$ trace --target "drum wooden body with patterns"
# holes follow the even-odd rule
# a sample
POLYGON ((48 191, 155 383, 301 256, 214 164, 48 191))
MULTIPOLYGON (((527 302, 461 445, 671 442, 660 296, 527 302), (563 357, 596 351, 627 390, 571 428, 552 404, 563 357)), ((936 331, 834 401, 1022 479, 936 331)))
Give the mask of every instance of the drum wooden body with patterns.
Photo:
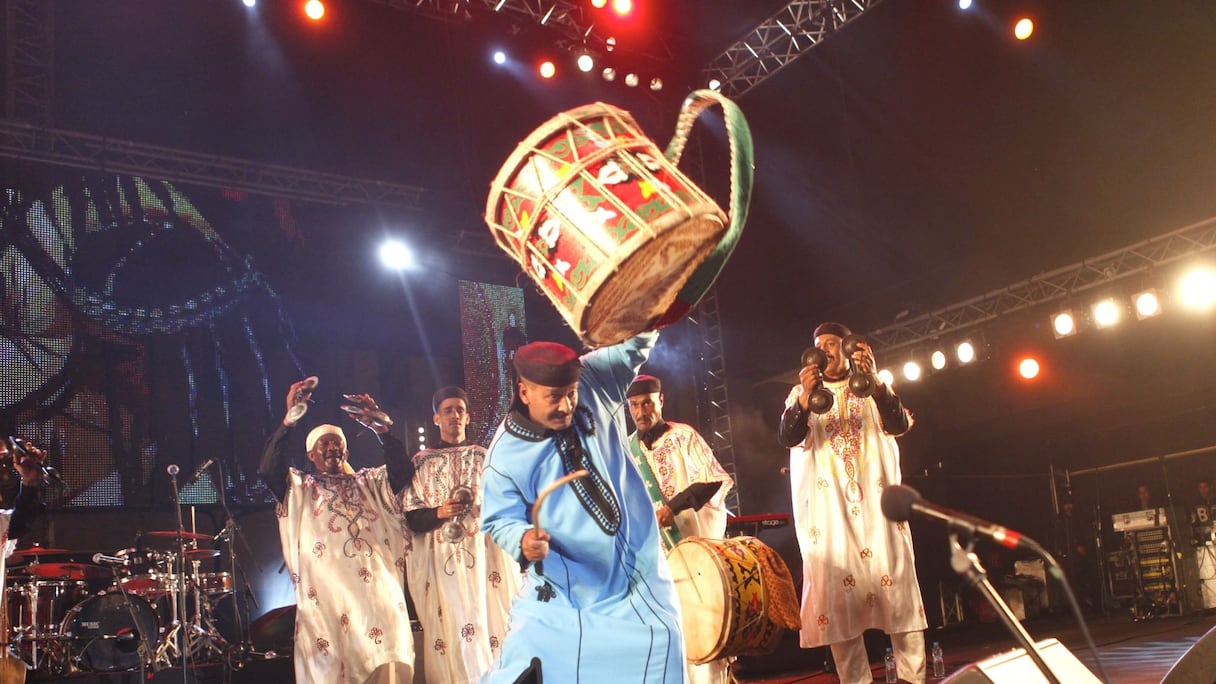
POLYGON ((740 537, 718 540, 690 537, 679 542, 667 556, 680 600, 687 660, 699 664, 730 656, 767 654, 775 650, 785 629, 798 627, 798 608, 790 571, 777 553, 754 537, 740 537))
POLYGON ((493 181, 485 216, 498 245, 523 267, 588 347, 612 345, 653 327, 674 302, 682 286, 716 246, 727 229, 727 217, 714 201, 668 160, 654 142, 647 138, 627 112, 601 102, 567 111, 546 122, 519 144, 493 181))

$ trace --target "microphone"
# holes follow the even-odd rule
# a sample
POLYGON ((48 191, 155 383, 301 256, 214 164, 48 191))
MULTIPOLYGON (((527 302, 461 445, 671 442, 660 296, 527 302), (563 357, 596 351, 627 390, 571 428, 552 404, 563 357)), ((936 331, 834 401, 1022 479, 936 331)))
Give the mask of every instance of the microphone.
POLYGON ((213 458, 208 458, 198 467, 186 482, 187 485, 198 480, 207 469, 215 462, 213 458))
POLYGON ((130 561, 129 559, 106 555, 102 553, 97 553, 92 556, 93 564, 119 566, 125 566, 129 565, 130 561))
POLYGON ((1029 551, 1040 555, 1045 552, 1037 542, 1017 532, 991 522, 950 509, 924 500, 918 490, 902 485, 893 485, 884 488, 881 497, 881 508, 884 516, 893 521, 900 522, 906 521, 915 513, 945 522, 950 528, 969 534, 977 534, 992 540, 1010 549, 1029 551))
POLYGON ((171 476, 176 477, 180 471, 179 466, 175 464, 171 464, 166 467, 166 472, 171 476))

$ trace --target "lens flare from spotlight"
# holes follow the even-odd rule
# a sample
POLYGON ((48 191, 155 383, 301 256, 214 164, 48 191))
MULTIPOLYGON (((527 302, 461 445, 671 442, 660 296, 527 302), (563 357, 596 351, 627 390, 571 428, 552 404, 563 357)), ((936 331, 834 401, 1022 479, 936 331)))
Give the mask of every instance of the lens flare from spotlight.
POLYGON ((379 250, 379 257, 383 266, 391 270, 398 271, 406 270, 412 267, 414 260, 412 252, 406 244, 398 240, 388 240, 382 244, 379 250))
POLYGON ((540 64, 538 72, 543 79, 550 79, 554 77, 556 73, 556 69, 555 65, 552 61, 546 60, 540 64))
POLYGON ((1014 27, 1014 37, 1019 40, 1028 40, 1033 33, 1034 29, 1034 22, 1029 18, 1021 18, 1016 23, 1014 27))
POLYGON ((1041 369, 1038 360, 1032 357, 1023 357, 1018 364, 1018 373, 1023 379, 1032 380, 1038 377, 1041 369))
POLYGON ((325 14, 326 9, 324 3, 319 0, 308 0, 304 6, 305 15, 310 19, 314 21, 320 20, 325 14))

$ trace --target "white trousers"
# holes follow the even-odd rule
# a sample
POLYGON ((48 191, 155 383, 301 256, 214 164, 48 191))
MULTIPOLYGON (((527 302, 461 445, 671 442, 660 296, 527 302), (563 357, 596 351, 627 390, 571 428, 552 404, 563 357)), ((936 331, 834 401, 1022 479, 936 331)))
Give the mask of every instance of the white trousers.
MULTIPOLYGON (((926 676, 925 644, 923 631, 915 631, 890 634, 893 653, 896 659, 899 680, 915 684, 923 684, 926 676)), ((869 658, 865 647, 864 634, 852 639, 830 644, 831 652, 835 663, 837 674, 842 684, 867 684, 873 680, 869 658)))

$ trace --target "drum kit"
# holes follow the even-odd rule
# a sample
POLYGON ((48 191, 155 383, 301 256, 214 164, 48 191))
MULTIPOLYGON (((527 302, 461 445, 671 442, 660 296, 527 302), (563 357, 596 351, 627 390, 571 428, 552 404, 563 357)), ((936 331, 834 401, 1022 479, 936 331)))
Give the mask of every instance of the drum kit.
POLYGON ((204 563, 221 557, 220 550, 205 547, 214 540, 211 535, 175 530, 142 532, 135 546, 109 554, 76 552, 59 548, 34 547, 18 550, 9 557, 0 620, 4 642, 31 670, 55 677, 78 672, 111 672, 144 669, 157 670, 180 665, 222 661, 241 638, 230 629, 234 623, 218 613, 233 601, 234 585, 230 572, 204 572, 204 563))

